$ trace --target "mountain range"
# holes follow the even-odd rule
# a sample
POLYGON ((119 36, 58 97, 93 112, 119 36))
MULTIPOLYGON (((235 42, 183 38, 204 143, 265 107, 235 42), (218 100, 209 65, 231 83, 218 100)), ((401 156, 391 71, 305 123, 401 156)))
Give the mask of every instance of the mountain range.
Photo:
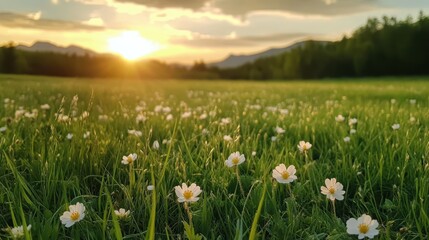
POLYGON ((236 55, 232 54, 228 56, 228 57, 221 61, 209 64, 210 66, 214 66, 220 68, 232 68, 240 66, 244 64, 253 62, 258 59, 260 58, 269 57, 281 54, 285 52, 287 52, 304 45, 307 41, 300 41, 302 42, 297 42, 291 45, 281 48, 271 48, 265 51, 259 52, 254 54, 244 55, 236 55))
POLYGON ((73 54, 78 56, 82 56, 86 55, 93 56, 99 54, 94 51, 87 49, 81 47, 76 45, 72 45, 65 47, 58 46, 49 42, 39 41, 32 44, 34 45, 28 46, 20 44, 16 48, 20 50, 36 52, 52 52, 57 53, 68 54, 72 55, 73 54))
MULTIPOLYGON (((232 54, 223 60, 218 62, 214 62, 207 65, 220 68, 232 68, 240 66, 244 64, 253 62, 258 59, 278 55, 292 50, 299 47, 303 46, 307 41, 301 41, 285 47, 281 48, 271 48, 265 51, 259 52, 254 54, 244 55, 236 55, 232 54)), ((72 45, 65 47, 58 46, 49 42, 39 41, 30 46, 22 45, 18 45, 17 48, 18 49, 26 51, 45 52, 51 52, 81 56, 87 55, 92 56, 98 55, 99 53, 76 45, 72 45)), ((325 43, 327 42, 319 41, 321 43, 325 43)))

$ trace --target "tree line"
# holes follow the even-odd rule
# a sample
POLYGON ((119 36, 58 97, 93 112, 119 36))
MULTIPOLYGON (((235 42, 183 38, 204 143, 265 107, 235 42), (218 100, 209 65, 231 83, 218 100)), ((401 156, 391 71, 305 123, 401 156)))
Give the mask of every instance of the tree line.
POLYGON ((80 56, 72 54, 67 54, 51 52, 36 52, 24 51, 17 49, 13 43, 10 43, 0 48, 0 73, 40 75, 70 77, 108 78, 131 78, 154 79, 158 78, 162 79, 177 78, 199 78, 203 79, 208 78, 213 78, 218 76, 209 76, 215 74, 208 71, 198 71, 198 64, 196 64, 197 68, 178 65, 172 65, 155 60, 148 60, 132 62, 125 60, 118 56, 110 54, 92 55, 88 55, 80 56))
POLYGON ((404 20, 398 20, 394 17, 370 18, 365 25, 359 28, 349 37, 344 36, 341 41, 331 42, 322 42, 308 41, 302 46, 272 57, 262 58, 235 68, 223 69, 207 66, 203 61, 198 61, 191 67, 168 64, 160 61, 152 60, 129 62, 117 56, 111 55, 80 56, 46 52, 29 52, 19 50, 11 43, 0 48, 0 73, 8 73, 99 78, 134 78, 151 79, 155 78, 196 79, 253 79, 257 80, 280 79, 303 79, 345 77, 381 76, 390 75, 429 75, 429 18, 421 12, 415 21, 410 16, 404 20))
POLYGON ((369 19, 366 24, 355 31, 351 37, 344 37, 338 42, 320 42, 308 41, 303 46, 276 56, 256 60, 255 62, 246 64, 238 67, 220 71, 221 78, 240 79, 306 79, 340 77, 353 77, 399 75, 429 75, 429 18, 421 12, 416 22, 410 17, 404 20, 400 21, 393 17, 373 18, 369 19))

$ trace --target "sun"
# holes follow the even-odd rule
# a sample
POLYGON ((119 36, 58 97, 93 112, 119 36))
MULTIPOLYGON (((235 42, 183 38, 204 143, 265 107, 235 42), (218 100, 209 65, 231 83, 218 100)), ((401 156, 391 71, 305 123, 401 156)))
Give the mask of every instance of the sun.
POLYGON ((126 59, 131 60, 135 60, 154 52, 160 49, 160 46, 156 43, 142 37, 139 32, 135 31, 126 31, 117 36, 108 39, 108 47, 111 51, 119 54, 126 59))

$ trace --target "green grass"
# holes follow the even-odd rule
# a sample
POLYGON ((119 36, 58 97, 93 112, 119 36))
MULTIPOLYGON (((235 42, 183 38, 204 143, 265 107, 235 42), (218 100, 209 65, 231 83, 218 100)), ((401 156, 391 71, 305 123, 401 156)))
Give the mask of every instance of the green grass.
MULTIPOLYGON (((427 78, 403 78, 277 82, 175 81, 94 80, 2 75, 0 79, 0 127, 7 126, 6 131, 0 133, 0 228, 32 224, 26 239, 176 239, 185 237, 185 226, 190 222, 183 204, 178 203, 174 187, 183 183, 196 183, 203 191, 198 202, 190 204, 194 234, 211 239, 358 239, 346 232, 346 221, 366 213, 380 222, 378 239, 427 239, 429 235, 429 86, 427 78), (345 186, 345 200, 336 202, 336 217, 329 201, 320 191, 325 179, 334 177, 345 186), (87 206, 85 219, 66 229, 59 219, 68 206, 80 202, 87 206), (296 166, 298 179, 289 185, 279 184, 271 176, 272 170, 281 163, 296 166), (238 167, 245 197, 241 192, 234 169, 225 166, 224 161, 235 150, 246 155, 246 161, 238 167), (307 159, 298 151, 297 144, 302 139, 313 144, 307 159), (122 156, 137 152, 138 157, 132 168, 121 164, 122 156), (112 215, 119 207, 131 210, 131 216, 124 221, 112 215), (27 112, 37 109, 39 114, 34 118, 14 116, 20 107, 27 112), (350 128, 347 123, 349 118, 358 118, 356 134, 349 134, 350 128), (141 113, 148 119, 142 123, 136 123, 136 106, 144 107, 141 113), (56 114, 71 116, 71 122, 58 122, 56 114), (171 113, 153 111, 159 105, 171 108, 171 113), (335 118, 339 113, 346 117, 345 123, 336 123, 335 118), (127 133, 129 129, 142 131, 141 138, 127 133), (275 134, 275 126, 285 128, 285 134, 275 134), (161 144, 158 150, 151 148, 155 139, 161 144), (231 118, 230 124, 221 124, 221 118, 231 118), (223 135, 230 135, 234 140, 230 142, 224 141, 223 135), (400 123, 400 130, 394 131, 390 126, 400 123), (181 118, 182 113, 192 112, 190 118, 181 118), (49 104, 50 110, 41 110, 41 104, 49 104), (155 185, 155 191, 147 191, 147 185, 155 185), (108 121, 99 120, 99 115, 107 115, 108 121), (278 109, 288 109, 288 115, 281 114, 278 109), (90 114, 87 118, 80 118, 85 110, 90 114), (172 114, 173 120, 166 121, 167 114, 172 114), (342 141, 345 136, 350 136, 351 142, 342 141), (66 137, 68 133, 74 134, 70 141, 66 137), (4 104, 6 97, 14 103, 4 104), (72 103, 73 96, 78 96, 77 102, 72 103), (411 104, 409 99, 415 99, 417 104, 411 104), (271 136, 277 136, 277 141, 271 141, 271 136), (199 119, 204 112, 208 118, 199 119), (82 137, 88 131, 89 137, 82 137)), ((10 233, 0 230, 0 239, 7 238, 10 233)))

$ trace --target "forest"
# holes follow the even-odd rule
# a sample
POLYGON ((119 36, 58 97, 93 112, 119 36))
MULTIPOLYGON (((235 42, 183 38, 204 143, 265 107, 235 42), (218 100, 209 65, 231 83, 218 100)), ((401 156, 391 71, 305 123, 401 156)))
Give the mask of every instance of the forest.
POLYGON ((212 67, 202 61, 196 61, 193 66, 184 66, 176 64, 170 64, 156 60, 143 60, 132 62, 127 61, 118 56, 106 54, 91 56, 82 56, 70 55, 48 52, 29 52, 17 50, 14 43, 8 43, 0 48, 0 73, 79 77, 102 78, 181 79, 240 79, 263 80, 311 79, 353 77, 392 76, 415 75, 429 75, 429 17, 421 12, 417 19, 410 17, 400 21, 394 17, 370 18, 365 25, 355 30, 351 36, 344 36, 340 41, 326 42, 307 41, 303 46, 272 57, 262 58, 235 68, 223 69, 212 67))

